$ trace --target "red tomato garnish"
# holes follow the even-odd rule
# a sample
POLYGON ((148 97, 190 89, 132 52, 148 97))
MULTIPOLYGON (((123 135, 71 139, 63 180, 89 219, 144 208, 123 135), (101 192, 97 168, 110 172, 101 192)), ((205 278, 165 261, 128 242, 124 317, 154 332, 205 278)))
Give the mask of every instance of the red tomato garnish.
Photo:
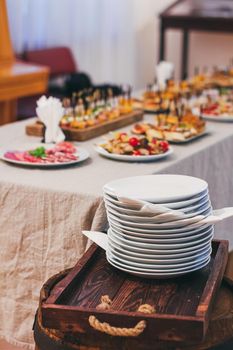
POLYGON ((131 137, 129 140, 129 144, 133 147, 135 147, 139 145, 140 144, 139 140, 135 137, 131 137))
POLYGON ((138 156, 142 155, 141 154, 139 150, 134 150, 133 153, 133 155, 138 156))
POLYGON ((164 152, 168 150, 169 149, 169 145, 167 141, 160 141, 160 146, 164 152))
POLYGON ((158 143, 157 142, 157 139, 155 138, 154 138, 150 141, 154 144, 158 143))

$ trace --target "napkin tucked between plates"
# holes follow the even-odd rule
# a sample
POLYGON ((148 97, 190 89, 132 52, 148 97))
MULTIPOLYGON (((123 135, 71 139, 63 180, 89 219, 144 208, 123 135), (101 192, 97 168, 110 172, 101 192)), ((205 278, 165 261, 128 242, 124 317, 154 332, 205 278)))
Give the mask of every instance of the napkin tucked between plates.
POLYGON ((106 233, 95 231, 82 231, 83 236, 84 235, 95 243, 100 247, 106 251, 107 251, 108 243, 108 237, 106 233))
POLYGON ((36 111, 38 118, 42 121, 46 128, 45 133, 45 143, 59 142, 64 141, 65 137, 65 136, 60 127, 59 128, 59 123, 61 119, 64 114, 64 109, 60 100, 56 98, 52 97, 46 98, 46 96, 42 96, 37 102, 37 106, 36 111))

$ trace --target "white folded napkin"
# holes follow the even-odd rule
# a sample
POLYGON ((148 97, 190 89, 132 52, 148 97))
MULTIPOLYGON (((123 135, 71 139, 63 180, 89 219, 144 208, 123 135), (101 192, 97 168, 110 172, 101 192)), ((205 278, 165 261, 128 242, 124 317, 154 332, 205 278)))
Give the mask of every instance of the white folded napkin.
POLYGON ((165 89, 167 80, 172 79, 174 74, 174 64, 170 62, 162 61, 155 67, 156 73, 157 81, 159 89, 163 90, 165 89))
POLYGON ((82 231, 83 236, 84 235, 95 243, 100 247, 106 251, 107 251, 108 245, 108 237, 106 233, 95 231, 82 231))
POLYGON ((156 216, 163 214, 167 214, 172 218, 175 220, 178 220, 185 217, 185 213, 180 210, 174 210, 164 206, 161 204, 155 204, 137 199, 129 198, 130 197, 125 197, 121 195, 116 195, 119 201, 122 203, 130 205, 137 205, 140 212, 145 214, 145 216, 152 213, 156 216))
MULTIPOLYGON (((214 210, 212 215, 205 217, 201 215, 195 217, 196 221, 195 223, 190 224, 190 219, 186 219, 186 224, 181 226, 186 226, 187 230, 195 228, 200 227, 207 224, 209 225, 213 225, 224 220, 233 216, 233 207, 225 207, 227 208, 217 209, 219 210, 214 210)), ((94 242, 99 246, 106 251, 108 248, 108 235, 102 232, 94 231, 82 231, 83 235, 84 235, 94 242)), ((162 228, 164 224, 161 224, 161 228, 162 228)))
POLYGON ((53 142, 57 143, 65 140, 65 136, 60 127, 59 128, 59 123, 61 119, 64 114, 64 109, 60 100, 57 98, 52 97, 46 98, 46 96, 42 96, 37 102, 37 106, 36 111, 38 118, 42 121, 46 128, 45 133, 45 143, 51 143, 53 142))

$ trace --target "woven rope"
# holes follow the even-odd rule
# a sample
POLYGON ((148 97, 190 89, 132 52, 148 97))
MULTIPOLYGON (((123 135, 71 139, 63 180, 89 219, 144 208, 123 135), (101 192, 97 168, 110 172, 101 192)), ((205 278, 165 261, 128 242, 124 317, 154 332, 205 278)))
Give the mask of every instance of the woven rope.
POLYGON ((106 310, 110 309, 112 302, 108 295, 103 295, 105 296, 101 296, 101 303, 99 305, 98 304, 96 308, 99 310, 106 310))
POLYGON ((140 321, 136 324, 134 328, 123 328, 111 326, 109 323, 103 322, 103 323, 98 320, 95 316, 91 315, 90 317, 89 315, 89 323, 92 328, 101 332, 114 336, 131 337, 136 337, 140 335, 144 330, 146 326, 146 322, 144 320, 140 321))
MULTIPOLYGON (((144 320, 140 321, 132 328, 124 328, 111 326, 110 324, 105 322, 100 322, 94 315, 90 315, 92 316, 89 316, 89 322, 90 326, 94 329, 112 336, 133 337, 139 336, 144 330, 146 327, 146 323, 144 320)), ((111 300, 108 295, 105 295, 101 297, 101 302, 97 307, 98 310, 107 310, 111 308, 112 301, 111 300)), ((143 313, 148 313, 150 314, 155 312, 155 311, 154 307, 148 304, 142 304, 144 305, 140 305, 137 311, 143 313)))
POLYGON ((144 304, 140 305, 137 311, 139 312, 153 314, 151 313, 155 313, 155 311, 154 307, 148 304, 144 304))

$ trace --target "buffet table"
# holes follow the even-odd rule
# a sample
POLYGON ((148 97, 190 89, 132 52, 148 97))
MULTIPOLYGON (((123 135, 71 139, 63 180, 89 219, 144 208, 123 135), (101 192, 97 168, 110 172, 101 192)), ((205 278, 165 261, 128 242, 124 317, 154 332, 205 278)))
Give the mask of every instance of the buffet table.
MULTIPOLYGON (((231 154, 233 147, 233 129, 231 124, 208 122, 209 134, 191 143, 173 146, 174 151, 173 155, 159 162, 140 163, 131 163, 119 162, 103 158, 97 154, 93 147, 101 138, 94 139, 80 144, 90 152, 90 159, 85 162, 73 167, 48 170, 33 169, 14 166, 0 161, 0 262, 1 266, 0 273, 0 336, 9 341, 24 345, 29 349, 33 349, 33 339, 31 329, 35 312, 38 302, 38 293, 44 281, 54 274, 66 268, 73 266, 86 249, 89 243, 81 233, 82 229, 105 230, 107 225, 106 216, 102 196, 102 187, 108 181, 119 178, 145 174, 160 173, 176 173, 196 176, 205 179, 209 184, 211 200, 214 208, 219 208, 232 205, 233 191, 233 159, 231 154)), ((0 127, 0 146, 14 148, 14 144, 38 142, 38 138, 25 136, 25 126, 31 122, 26 121, 0 127)), ((230 240, 230 247, 233 248, 233 241, 231 234, 233 221, 229 220, 223 224, 217 224, 215 233, 216 237, 230 240)))

